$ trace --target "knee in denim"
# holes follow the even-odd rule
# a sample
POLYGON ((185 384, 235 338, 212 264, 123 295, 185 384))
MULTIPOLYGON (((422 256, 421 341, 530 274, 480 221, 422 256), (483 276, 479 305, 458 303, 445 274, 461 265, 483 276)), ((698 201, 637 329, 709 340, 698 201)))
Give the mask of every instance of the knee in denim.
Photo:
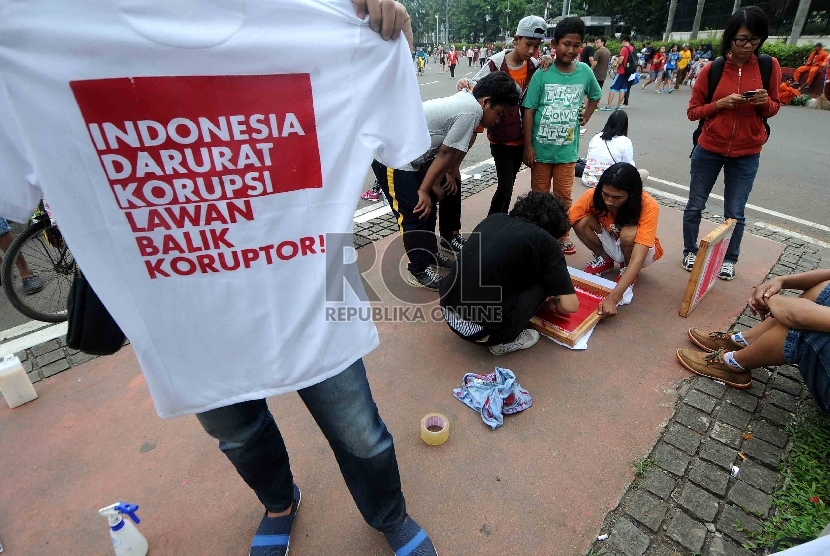
POLYGON ((200 418, 200 422, 207 433, 212 437, 220 441, 221 448, 222 450, 237 448, 243 446, 258 436, 273 418, 269 412, 258 413, 254 415, 249 419, 230 422, 222 420, 204 419, 200 418))
POLYGON ((372 458, 384 452, 393 446, 393 439, 383 422, 380 428, 367 428, 360 430, 354 430, 353 434, 349 434, 343 441, 342 448, 353 456, 363 459, 367 459, 372 458))

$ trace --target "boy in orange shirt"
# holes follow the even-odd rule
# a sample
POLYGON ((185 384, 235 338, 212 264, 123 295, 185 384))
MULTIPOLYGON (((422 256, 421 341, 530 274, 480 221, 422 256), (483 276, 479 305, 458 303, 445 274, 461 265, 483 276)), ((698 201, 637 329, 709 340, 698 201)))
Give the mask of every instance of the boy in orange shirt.
POLYGON ((612 269, 615 262, 621 266, 617 280, 617 285, 601 304, 598 310, 603 319, 616 315, 616 308, 627 288, 635 282, 640 271, 663 256, 663 249, 656 236, 659 212, 659 205, 649 194, 643 191, 642 180, 639 171, 631 164, 621 162, 611 165, 602 175, 595 189, 586 191, 569 209, 569 219, 577 236, 596 256, 585 268, 585 272, 596 275, 612 269))
MULTIPOLYGON (((458 89, 472 89, 476 83, 491 72, 504 71, 510 75, 524 94, 532 76, 539 69, 546 70, 553 63, 553 59, 547 55, 539 59, 534 57, 546 35, 547 25, 543 18, 536 16, 527 16, 519 22, 514 40, 514 48, 494 54, 473 78, 459 80, 458 89)), ((499 123, 488 129, 488 137, 497 175, 497 188, 492 198, 488 215, 496 213, 508 213, 517 174, 521 166, 524 152, 524 135, 521 108, 517 106, 507 111, 499 123)))

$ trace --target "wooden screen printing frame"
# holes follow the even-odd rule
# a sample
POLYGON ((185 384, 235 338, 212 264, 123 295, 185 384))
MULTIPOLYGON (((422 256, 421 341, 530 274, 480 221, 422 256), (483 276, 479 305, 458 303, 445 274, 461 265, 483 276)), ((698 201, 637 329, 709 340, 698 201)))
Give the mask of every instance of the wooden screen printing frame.
MULTIPOLYGON (((530 326, 543 334, 552 338, 568 346, 573 347, 585 333, 592 329, 600 321, 600 316, 596 311, 592 311, 579 325, 570 332, 564 330, 554 324, 543 319, 538 316, 534 316, 530 321, 530 326)), ((612 290, 602 286, 572 275, 571 279, 575 288, 578 288, 602 297, 606 297, 612 290)))
POLYGON ((733 219, 728 219, 717 227, 700 241, 696 259, 682 302, 679 313, 680 317, 687 317, 691 312, 711 290, 717 277, 717 273, 722 265, 727 247, 737 221, 733 219))

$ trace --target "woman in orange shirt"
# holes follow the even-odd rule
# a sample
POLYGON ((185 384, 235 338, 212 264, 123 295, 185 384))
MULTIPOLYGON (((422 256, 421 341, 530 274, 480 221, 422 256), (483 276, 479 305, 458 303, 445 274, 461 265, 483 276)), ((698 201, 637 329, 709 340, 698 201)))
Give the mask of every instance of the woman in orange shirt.
POLYGON ((617 314, 616 308, 627 288, 635 282, 640 271, 663 256, 663 249, 656 236, 659 212, 659 205, 648 193, 643 191, 642 178, 636 167, 628 163, 621 162, 612 165, 603 172, 596 187, 584 193, 569 210, 569 219, 578 238, 594 253, 595 257, 586 267, 585 272, 598 275, 614 268, 615 262, 621 265, 616 286, 600 305, 599 311, 603 319, 617 314))

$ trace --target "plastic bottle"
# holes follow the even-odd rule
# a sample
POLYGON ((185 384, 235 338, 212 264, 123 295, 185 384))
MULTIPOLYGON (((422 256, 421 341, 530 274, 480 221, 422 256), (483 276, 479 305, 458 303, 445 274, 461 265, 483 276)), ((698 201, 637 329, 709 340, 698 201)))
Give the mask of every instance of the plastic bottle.
POLYGON ((130 521, 124 519, 122 514, 127 514, 136 524, 141 522, 136 513, 139 506, 119 502, 99 510, 99 514, 108 518, 110 529, 110 535, 116 556, 146 556, 148 549, 148 543, 146 539, 130 521))
POLYGON ((18 357, 11 355, 7 355, 0 363, 0 391, 10 408, 14 408, 33 400, 38 397, 36 392, 18 357))

